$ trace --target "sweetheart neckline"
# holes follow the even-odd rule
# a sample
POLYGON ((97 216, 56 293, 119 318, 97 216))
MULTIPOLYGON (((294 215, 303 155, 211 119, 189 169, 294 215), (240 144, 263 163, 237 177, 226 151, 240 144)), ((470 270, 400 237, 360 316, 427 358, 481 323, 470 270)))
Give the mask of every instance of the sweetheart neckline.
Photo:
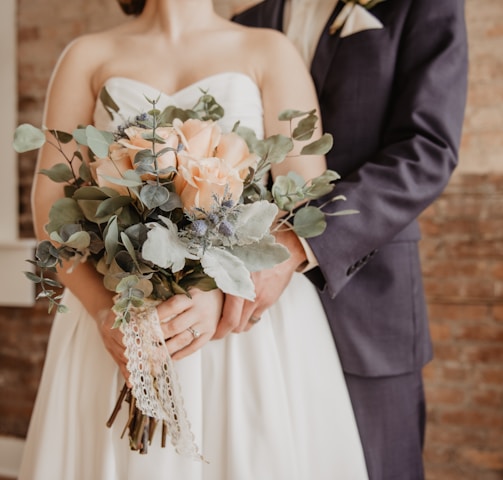
POLYGON ((174 97, 185 91, 186 91, 202 83, 210 81, 223 76, 227 76, 231 75, 246 78, 258 91, 260 90, 254 79, 249 75, 242 72, 234 71, 226 71, 205 76, 191 83, 172 93, 168 93, 161 90, 145 81, 139 80, 124 76, 116 75, 108 77, 104 82, 100 90, 106 87, 110 82, 119 81, 124 81, 147 87, 167 97, 174 97))

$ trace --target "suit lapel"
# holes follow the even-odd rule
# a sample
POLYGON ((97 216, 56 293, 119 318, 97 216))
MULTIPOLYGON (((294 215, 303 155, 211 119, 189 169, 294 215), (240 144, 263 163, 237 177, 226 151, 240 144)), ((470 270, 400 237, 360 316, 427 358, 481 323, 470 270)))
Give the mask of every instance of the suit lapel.
POLYGON ((344 1, 339 0, 323 31, 317 46, 311 66, 311 74, 315 84, 318 94, 322 89, 337 47, 340 40, 340 31, 332 35, 329 32, 329 28, 344 6, 344 1))

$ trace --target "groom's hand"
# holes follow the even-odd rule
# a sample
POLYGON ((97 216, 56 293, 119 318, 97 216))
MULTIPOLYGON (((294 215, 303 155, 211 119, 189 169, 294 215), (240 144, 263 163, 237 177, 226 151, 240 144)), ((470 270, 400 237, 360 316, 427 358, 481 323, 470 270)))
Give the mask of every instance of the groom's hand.
POLYGON ((276 234, 276 240, 287 248, 291 254, 289 259, 271 269, 252 273, 252 279, 255 285, 256 297, 254 303, 231 295, 226 295, 221 318, 213 339, 221 339, 230 332, 238 333, 249 330, 260 318, 263 313, 277 301, 290 281, 293 274, 301 264, 305 263, 306 257, 303 247, 296 234, 291 231, 287 231, 276 234))

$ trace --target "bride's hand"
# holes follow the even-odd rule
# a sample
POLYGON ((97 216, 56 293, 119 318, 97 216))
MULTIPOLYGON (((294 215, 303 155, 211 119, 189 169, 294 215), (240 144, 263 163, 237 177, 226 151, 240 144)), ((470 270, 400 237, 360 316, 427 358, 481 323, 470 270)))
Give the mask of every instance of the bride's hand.
POLYGON ((178 360, 193 353, 204 345, 213 337, 221 316, 223 301, 223 293, 217 289, 205 291, 194 288, 190 290, 191 298, 183 294, 179 294, 160 304, 157 308, 168 350, 173 359, 178 360))
POLYGON ((112 328, 115 321, 115 313, 110 309, 103 313, 102 316, 97 323, 100 335, 107 350, 118 365, 122 374, 124 377, 128 386, 131 387, 129 380, 130 373, 127 369, 127 359, 125 355, 125 347, 122 340, 123 334, 119 328, 112 328))
POLYGON ((255 301, 251 302, 231 295, 226 295, 221 319, 215 334, 213 338, 218 339, 225 337, 230 332, 238 333, 247 331, 260 320, 262 313, 275 303, 279 298, 290 281, 298 266, 306 260, 305 252, 296 234, 290 231, 276 233, 276 240, 288 248, 291 256, 288 260, 270 269, 252 273, 252 279, 254 283, 256 296, 255 301))

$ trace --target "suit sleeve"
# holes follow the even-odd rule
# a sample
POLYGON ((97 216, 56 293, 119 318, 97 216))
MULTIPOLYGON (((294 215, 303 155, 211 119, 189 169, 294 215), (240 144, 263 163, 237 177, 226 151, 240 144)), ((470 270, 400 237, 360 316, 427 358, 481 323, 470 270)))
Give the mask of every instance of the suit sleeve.
POLYGON ((467 79, 467 45, 464 15, 464 2, 460 0, 413 0, 404 22, 397 56, 393 90, 388 108, 387 122, 382 128, 382 143, 379 151, 359 168, 337 184, 336 193, 343 195, 349 199, 341 208, 356 208, 361 213, 344 217, 330 217, 324 234, 308 241, 320 265, 308 276, 334 298, 351 278, 380 247, 397 238, 407 240, 407 231, 417 230, 414 219, 442 193, 456 165, 466 99, 467 79))

